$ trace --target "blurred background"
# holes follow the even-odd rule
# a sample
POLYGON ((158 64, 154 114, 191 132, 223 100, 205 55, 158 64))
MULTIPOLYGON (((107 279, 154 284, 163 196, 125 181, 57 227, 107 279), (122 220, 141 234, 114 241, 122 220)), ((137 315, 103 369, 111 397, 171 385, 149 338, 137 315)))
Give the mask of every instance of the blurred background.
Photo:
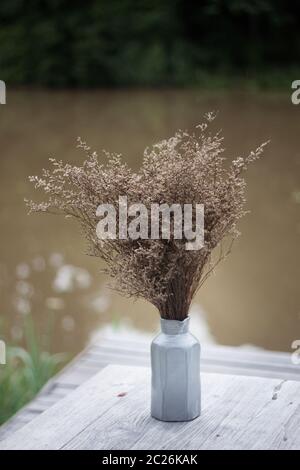
MULTIPOLYGON (((134 168, 139 167, 145 147, 171 135, 179 128, 190 129, 202 121, 203 114, 213 110, 218 111, 217 126, 223 130, 227 157, 233 158, 250 151, 267 139, 272 139, 263 158, 248 170, 248 208, 251 212, 240 222, 242 236, 236 244, 230 257, 221 264, 199 292, 192 306, 193 330, 202 342, 230 345, 249 345, 272 350, 291 351, 291 343, 300 336, 299 242, 300 238, 300 177, 299 140, 300 108, 291 103, 291 82, 300 78, 299 8, 296 2, 261 0, 208 0, 196 3, 180 0, 97 0, 78 1, 54 0, 2 0, 0 7, 0 79, 5 81, 7 89, 6 105, 0 105, 0 211, 1 219, 0 270, 0 338, 6 341, 12 357, 26 355, 34 386, 26 389, 30 395, 64 362, 56 353, 63 352, 68 360, 98 334, 115 334, 129 338, 150 338, 159 327, 158 313, 147 303, 122 298, 107 287, 107 280, 99 274, 99 260, 84 255, 85 245, 77 227, 68 220, 45 215, 28 215, 23 200, 37 197, 26 177, 41 172, 51 156, 73 163, 82 163, 83 155, 76 147, 76 137, 81 136, 99 155, 102 149, 121 153, 134 168)), ((0 368, 0 392, 10 390, 25 377, 16 374, 16 362, 14 358, 4 380, 0 368)), ((24 394, 9 403, 2 403, 2 421, 24 401, 24 394)))

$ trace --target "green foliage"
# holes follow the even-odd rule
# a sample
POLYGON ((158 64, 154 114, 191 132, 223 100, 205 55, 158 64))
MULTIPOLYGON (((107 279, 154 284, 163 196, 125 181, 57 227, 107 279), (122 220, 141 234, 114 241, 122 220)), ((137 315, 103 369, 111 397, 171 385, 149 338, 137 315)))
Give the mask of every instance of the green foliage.
POLYGON ((67 358, 62 354, 51 354, 47 352, 41 351, 38 340, 32 321, 28 320, 25 324, 26 349, 19 347, 7 347, 7 363, 4 365, 0 365, 0 424, 4 423, 5 421, 36 395, 43 386, 57 371, 67 358))
POLYGON ((184 0, 78 0, 1 0, 0 7, 0 78, 11 84, 23 84, 60 87, 129 86, 138 85, 145 86, 205 84, 211 80, 217 85, 216 75, 225 83, 237 78, 251 82, 254 78, 263 86, 271 85, 273 80, 290 84, 295 67, 299 70, 298 60, 300 49, 300 38, 298 31, 299 5, 295 2, 286 2, 282 0, 204 0, 200 2, 191 2, 184 0))

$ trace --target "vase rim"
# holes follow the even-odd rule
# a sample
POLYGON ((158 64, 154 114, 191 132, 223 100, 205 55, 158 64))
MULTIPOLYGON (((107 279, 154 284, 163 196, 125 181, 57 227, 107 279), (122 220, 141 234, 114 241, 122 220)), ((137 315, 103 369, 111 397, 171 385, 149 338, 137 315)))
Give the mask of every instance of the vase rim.
POLYGON ((188 315, 184 320, 180 320, 168 319, 161 318, 161 328, 162 332, 166 334, 173 335, 180 334, 188 332, 189 322, 190 318, 188 315))

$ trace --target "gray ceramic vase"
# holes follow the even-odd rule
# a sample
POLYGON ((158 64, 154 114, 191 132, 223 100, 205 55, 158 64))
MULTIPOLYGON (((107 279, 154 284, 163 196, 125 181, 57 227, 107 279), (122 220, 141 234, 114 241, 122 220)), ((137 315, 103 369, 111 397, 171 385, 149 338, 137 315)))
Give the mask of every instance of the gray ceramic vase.
POLYGON ((161 319, 161 332, 154 339, 151 345, 151 357, 152 379, 151 402, 151 415, 155 418, 164 421, 189 421, 199 416, 201 411, 200 368, 200 345, 198 341, 189 331, 189 317, 183 321, 169 320, 161 319))

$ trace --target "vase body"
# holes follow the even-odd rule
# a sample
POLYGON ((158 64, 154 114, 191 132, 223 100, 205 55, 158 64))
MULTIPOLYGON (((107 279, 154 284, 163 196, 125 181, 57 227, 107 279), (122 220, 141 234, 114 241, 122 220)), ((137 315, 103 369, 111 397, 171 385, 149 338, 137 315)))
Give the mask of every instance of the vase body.
POLYGON ((152 373, 151 396, 151 415, 155 418, 164 421, 188 421, 200 416, 201 406, 200 373, 200 345, 198 341, 189 331, 189 317, 182 321, 161 319, 161 332, 153 340, 151 346, 151 367, 152 373))

